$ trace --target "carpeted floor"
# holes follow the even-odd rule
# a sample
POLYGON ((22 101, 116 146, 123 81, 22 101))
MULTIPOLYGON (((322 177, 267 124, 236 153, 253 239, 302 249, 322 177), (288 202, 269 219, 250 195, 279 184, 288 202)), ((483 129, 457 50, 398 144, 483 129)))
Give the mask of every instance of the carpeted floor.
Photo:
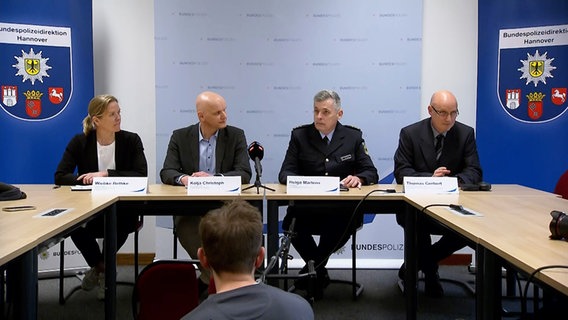
MULTIPOLYGON (((358 270, 358 280, 364 287, 363 294, 356 300, 351 299, 351 285, 332 283, 325 291, 323 299, 316 301, 313 306, 316 319, 406 319, 406 313, 404 296, 398 284, 397 270, 358 270)), ((419 282, 418 303, 418 319, 475 319, 475 302, 474 293, 466 288, 474 287, 475 276, 464 266, 440 266, 440 274, 442 278, 460 281, 462 285, 451 282, 443 282, 445 294, 444 298, 430 298, 423 295, 423 282, 419 282)), ((64 305, 60 305, 58 299, 58 278, 54 279, 40 279, 38 287, 38 319, 79 319, 83 320, 96 319, 104 319, 104 302, 96 299, 96 290, 88 292, 79 290, 69 297, 64 305)), ((117 286, 117 319, 133 319, 131 301, 133 286, 122 284, 117 286)), ((539 305, 540 311, 544 310, 549 312, 543 316, 530 315, 522 319, 550 319, 563 310, 568 302, 566 297, 551 296, 552 304, 539 305)), ((514 313, 521 310, 519 299, 515 297, 503 299, 503 310, 510 312, 502 315, 508 319, 520 319, 519 315, 514 313)), ((134 282, 133 266, 119 266, 117 270, 117 280, 121 282, 134 282)), ((350 270, 329 270, 331 279, 350 280, 350 270)), ((80 284, 80 280, 75 276, 65 277, 65 292, 69 293, 72 289, 80 284)), ((529 292, 528 312, 532 312, 533 287, 529 292)), ((515 288, 524 288, 525 282, 522 280, 516 283, 515 288)), ((506 290, 505 279, 503 281, 503 294, 506 290)), ((305 294, 301 290, 297 294, 305 294)), ((296 273, 297 269, 290 272, 296 273)))
MULTIPOLYGON (((332 283, 326 290, 323 299, 315 302, 313 307, 317 319, 406 319, 404 297, 398 285, 397 270, 358 270, 358 281, 364 285, 364 291, 357 301, 352 300, 350 285, 332 283)), ((65 305, 58 305, 58 279, 45 279, 39 281, 39 294, 38 319, 104 319, 104 303, 97 300, 95 290, 88 292, 80 290, 74 293, 67 301, 65 305)), ((459 286, 451 283, 444 283, 445 297, 440 299, 424 297, 421 282, 419 294, 419 319, 475 319, 475 301, 471 293, 459 286)), ((118 285, 117 290, 117 319, 132 319, 131 302, 132 285, 118 285)), ((472 282, 475 277, 463 266, 442 266, 440 272, 441 276, 453 279, 472 282)), ((119 281, 133 281, 133 268, 129 266, 120 266, 117 271, 119 281)), ((350 270, 330 270, 330 276, 334 279, 350 279, 350 270)), ((80 283, 79 279, 73 277, 65 278, 65 288, 67 292, 80 283)))

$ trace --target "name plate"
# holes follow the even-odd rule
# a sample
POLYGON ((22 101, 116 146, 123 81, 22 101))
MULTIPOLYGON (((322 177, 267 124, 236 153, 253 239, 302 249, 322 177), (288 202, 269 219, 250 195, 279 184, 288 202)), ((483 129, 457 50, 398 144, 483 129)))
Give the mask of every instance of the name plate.
POLYGON ((453 194, 459 192, 458 188, 457 177, 403 177, 403 186, 405 194, 453 194))
POLYGON ((287 176, 287 194, 298 195, 324 195, 339 194, 339 177, 317 176, 287 176))
POLYGON ((240 195, 241 191, 241 176, 211 176, 209 177, 188 177, 187 194, 190 195, 240 195))
POLYGON ((148 187, 148 177, 94 177, 92 185, 92 194, 115 193, 123 193, 146 194, 148 187))

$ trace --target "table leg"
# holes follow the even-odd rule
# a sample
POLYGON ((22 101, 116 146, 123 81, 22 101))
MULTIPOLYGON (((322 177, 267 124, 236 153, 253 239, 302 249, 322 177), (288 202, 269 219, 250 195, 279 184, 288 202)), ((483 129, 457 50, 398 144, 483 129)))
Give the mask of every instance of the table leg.
POLYGON ((13 294, 12 298, 14 309, 14 319, 37 319, 38 291, 38 264, 37 260, 38 250, 34 248, 14 260, 8 268, 8 293, 13 294))
POLYGON ((117 241, 116 237, 117 231, 116 212, 117 212, 115 203, 108 208, 104 214, 105 226, 104 238, 105 264, 105 319, 116 319, 116 253, 117 241))
POLYGON ((413 207, 406 204, 405 211, 404 245, 404 254, 406 270, 404 284, 404 291, 406 299, 406 309, 407 315, 406 319, 413 320, 417 319, 417 267, 418 263, 417 248, 417 217, 418 211, 413 207))
POLYGON ((476 262, 478 267, 476 269, 476 319, 482 319, 486 320, 497 319, 501 319, 501 265, 497 256, 482 246, 478 244, 476 250, 476 262))

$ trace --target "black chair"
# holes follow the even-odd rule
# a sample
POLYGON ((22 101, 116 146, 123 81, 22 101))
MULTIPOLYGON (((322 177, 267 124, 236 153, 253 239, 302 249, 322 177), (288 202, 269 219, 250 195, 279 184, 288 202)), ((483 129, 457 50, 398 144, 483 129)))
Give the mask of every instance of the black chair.
MULTIPOLYGON (((65 295, 64 290, 65 266, 64 260, 65 244, 65 239, 60 241, 60 258, 59 281, 59 304, 63 305, 69 297, 82 288, 80 285, 74 287, 70 292, 65 295)), ((134 259, 135 279, 139 273, 139 231, 143 228, 144 222, 144 216, 140 215, 138 218, 134 233, 134 259)), ((124 282, 117 282, 117 284, 126 285, 134 285, 134 283, 124 282)))
MULTIPOLYGON (((475 284, 471 284, 467 282, 448 278, 441 277, 439 280, 443 283, 450 283, 460 287, 471 297, 475 296, 475 288, 472 286, 475 284)), ((417 279, 418 283, 423 283, 425 280, 424 276, 420 271, 417 279)), ((404 281, 402 280, 398 280, 398 285, 400 290, 404 293, 404 281)), ((476 271, 473 271, 475 268, 470 267, 467 269, 471 271, 470 272, 474 273, 476 271)))
POLYGON ((307 262, 308 272, 304 274, 296 275, 292 275, 288 274, 288 260, 292 258, 289 254, 289 251, 293 234, 293 228, 294 222, 292 222, 291 231, 284 231, 283 235, 280 239, 280 245, 276 253, 271 257, 269 257, 268 264, 257 277, 261 282, 266 283, 280 287, 274 280, 284 280, 283 289, 290 292, 294 291, 294 287, 289 286, 288 280, 296 280, 302 278, 307 278, 307 292, 306 299, 312 306, 315 299, 315 288, 317 275, 315 270, 314 261, 310 260, 307 262), (281 259, 281 265, 273 272, 279 259, 281 259))
POLYGON ((178 239, 175 226, 175 222, 172 227, 173 239, 173 259, 177 259, 178 254, 177 249, 178 239))
POLYGON ((364 289, 362 285, 357 282, 357 272, 356 241, 357 231, 363 227, 363 214, 359 215, 360 220, 357 227, 352 229, 351 234, 351 280, 347 280, 331 279, 331 283, 339 283, 351 285, 352 289, 352 298, 355 300, 361 295, 364 289))
MULTIPOLYGON (((352 290, 352 297, 354 301, 361 295, 364 289, 363 285, 357 282, 357 270, 356 241, 357 231, 363 227, 364 221, 364 214, 362 213, 355 212, 354 219, 355 222, 349 225, 353 226, 345 231, 351 238, 351 280, 330 279, 330 283, 345 284, 350 285, 352 290)), ((287 255, 285 257, 281 257, 283 260, 284 267, 280 274, 287 274, 287 259, 293 258, 287 255)), ((295 276, 287 276, 284 278, 291 279, 305 277, 310 277, 312 273, 308 272, 308 273, 295 276)), ((308 298, 313 297, 313 290, 311 293, 309 288, 308 291, 308 298)), ((309 283, 308 287, 313 289, 313 283, 309 283)), ((289 291, 293 291, 295 290, 294 286, 291 286, 289 291)), ((293 234, 293 225, 291 228, 293 234)), ((287 286, 287 281, 284 285, 287 286)), ((358 208, 354 209, 357 211, 358 208)), ((335 249, 339 250, 340 248, 335 249)))

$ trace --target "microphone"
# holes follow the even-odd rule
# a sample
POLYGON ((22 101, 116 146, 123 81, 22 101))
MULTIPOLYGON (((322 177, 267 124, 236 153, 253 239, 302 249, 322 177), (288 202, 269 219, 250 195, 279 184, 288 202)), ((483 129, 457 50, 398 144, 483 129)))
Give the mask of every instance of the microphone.
POLYGON ((261 161, 264 155, 264 149, 260 143, 256 141, 254 141, 249 145, 248 150, 249 157, 253 160, 258 157, 261 161))
POLYGON ((262 167, 260 161, 264 155, 264 149, 260 143, 254 140, 248 147, 248 153, 250 158, 254 161, 255 165, 256 177, 254 185, 245 188, 241 191, 249 190, 248 189, 255 187, 257 188, 257 193, 259 193, 259 188, 267 189, 272 191, 276 191, 274 189, 264 186, 260 183, 260 178, 262 174, 262 167))
POLYGON ((255 162, 255 171, 256 169, 257 178, 261 177, 262 171, 262 167, 260 163, 264 155, 264 149, 260 143, 256 141, 254 141, 249 145, 248 150, 249 157, 255 162))

